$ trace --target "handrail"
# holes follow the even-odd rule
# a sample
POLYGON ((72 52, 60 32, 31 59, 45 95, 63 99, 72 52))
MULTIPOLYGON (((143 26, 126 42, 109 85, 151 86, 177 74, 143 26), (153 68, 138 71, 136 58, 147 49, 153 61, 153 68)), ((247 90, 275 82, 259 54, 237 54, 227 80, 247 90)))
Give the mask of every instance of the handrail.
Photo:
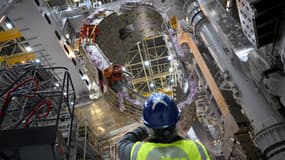
MULTIPOLYGON (((25 70, 21 70, 19 75, 15 79, 8 88, 4 89, 2 93, 0 93, 0 98, 4 98, 2 106, 0 109, 0 125, 3 121, 5 117, 10 113, 5 110, 9 108, 9 104, 14 96, 21 97, 25 100, 29 100, 30 104, 34 104, 34 99, 37 103, 35 107, 24 107, 23 112, 25 115, 17 120, 16 124, 11 125, 7 128, 6 126, 5 129, 15 129, 21 127, 28 128, 33 123, 43 122, 47 118, 54 118, 47 120, 52 122, 55 127, 55 135, 59 129, 59 120, 64 110, 67 110, 69 127, 68 125, 69 136, 67 142, 67 157, 70 150, 71 145, 71 141, 73 141, 72 134, 74 116, 74 109, 76 97, 72 80, 67 68, 65 67, 32 67, 25 70), (43 71, 60 82, 60 86, 52 90, 49 89, 45 91, 46 87, 42 88, 41 81, 36 75, 37 71, 43 71), (53 70, 63 70, 64 75, 62 80, 56 78, 54 74, 53 70), (32 120, 30 119, 40 112, 42 112, 32 120), (46 108, 44 112, 40 111, 46 108), (28 91, 27 89, 27 85, 29 85, 28 91), (56 97, 55 101, 52 100, 56 97), (49 99, 45 99, 46 96, 49 99), (25 123, 22 125, 20 124, 25 123)), ((53 81, 47 81, 53 84, 49 87, 54 87, 53 81)))
MULTIPOLYGON (((31 81, 34 81, 35 85, 35 90, 36 92, 39 88, 39 80, 33 78, 29 78, 25 80, 19 84, 15 87, 9 90, 5 98, 4 97, 4 101, 0 109, 0 125, 2 122, 3 118, 5 110, 6 110, 9 103, 10 98, 12 93, 16 91, 18 89, 26 84, 31 81)), ((25 97, 30 98, 35 96, 35 91, 33 95, 24 95, 25 97)))

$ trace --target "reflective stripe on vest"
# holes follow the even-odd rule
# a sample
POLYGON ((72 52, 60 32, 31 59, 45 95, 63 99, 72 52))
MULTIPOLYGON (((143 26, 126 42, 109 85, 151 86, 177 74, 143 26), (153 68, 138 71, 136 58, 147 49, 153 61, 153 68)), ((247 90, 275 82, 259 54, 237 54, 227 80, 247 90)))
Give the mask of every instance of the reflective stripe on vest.
POLYGON ((138 142, 132 147, 131 154, 131 160, 210 160, 209 156, 205 148, 201 143, 192 141, 190 140, 182 140, 167 144, 160 143, 142 142, 138 142))
POLYGON ((139 142, 135 143, 135 144, 132 149, 131 154, 131 160, 136 160, 138 152, 140 148, 143 143, 142 142, 139 142))
POLYGON ((201 156, 201 158, 202 160, 206 160, 207 158, 206 154, 208 153, 205 153, 205 151, 203 147, 199 142, 195 142, 196 145, 198 149, 201 156))

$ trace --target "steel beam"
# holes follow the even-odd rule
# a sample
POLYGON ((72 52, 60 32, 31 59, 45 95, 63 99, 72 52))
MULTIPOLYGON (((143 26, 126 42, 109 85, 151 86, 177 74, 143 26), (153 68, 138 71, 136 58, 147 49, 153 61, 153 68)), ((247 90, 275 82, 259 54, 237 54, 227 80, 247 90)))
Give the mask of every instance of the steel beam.
POLYGON ((150 92, 150 88, 149 81, 146 70, 144 63, 144 59, 143 59, 141 51, 139 44, 137 44, 138 50, 139 50, 139 54, 141 59, 141 61, 143 65, 143 69, 145 76, 148 88, 148 89, 150 92))
POLYGON ((180 44, 186 43, 187 44, 188 44, 191 49, 199 67, 200 67, 202 74, 203 74, 206 81, 215 99, 222 114, 223 115, 225 116, 229 114, 229 107, 226 102, 214 78, 210 72, 208 67, 207 67, 206 63, 201 54, 195 42, 188 32, 187 33, 182 31, 179 33, 182 33, 180 37, 180 44))
POLYGON ((19 54, 15 54, 8 56, 4 57, 0 57, 0 62, 5 62, 8 66, 9 64, 9 66, 14 64, 23 62, 24 60, 24 62, 30 60, 34 60, 36 58, 36 54, 34 53, 17 53, 19 54))
POLYGON ((22 36, 21 32, 17 29, 11 29, 9 30, 0 32, 0 42, 3 42, 13 40, 17 38, 23 37, 22 36))
POLYGON ((131 84, 132 83, 134 84, 144 82, 148 80, 152 80, 161 78, 162 77, 172 75, 172 73, 168 72, 161 72, 163 73, 156 74, 151 77, 147 78, 148 77, 136 78, 131 80, 131 84))

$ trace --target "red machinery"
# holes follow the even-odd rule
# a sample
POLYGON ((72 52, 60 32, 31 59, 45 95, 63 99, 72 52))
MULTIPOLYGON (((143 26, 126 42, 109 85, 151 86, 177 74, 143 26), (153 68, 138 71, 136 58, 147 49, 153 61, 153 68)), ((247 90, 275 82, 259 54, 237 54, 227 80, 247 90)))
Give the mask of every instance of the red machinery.
POLYGON ((90 43, 95 43, 96 41, 96 36, 97 36, 99 32, 99 28, 95 25, 88 24, 84 24, 81 28, 80 33, 80 45, 85 39, 85 43, 92 42, 90 43))
POLYGON ((117 81, 118 81, 123 79, 123 72, 122 65, 118 64, 114 64, 109 67, 105 69, 104 69, 103 73, 105 78, 107 79, 108 83, 109 87, 110 86, 117 81))

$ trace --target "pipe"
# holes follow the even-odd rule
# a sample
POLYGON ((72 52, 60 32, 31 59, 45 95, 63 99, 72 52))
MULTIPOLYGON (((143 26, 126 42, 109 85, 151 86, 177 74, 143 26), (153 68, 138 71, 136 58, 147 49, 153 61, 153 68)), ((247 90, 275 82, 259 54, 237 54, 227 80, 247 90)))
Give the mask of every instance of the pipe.
POLYGON ((239 27, 237 26, 233 26, 231 19, 228 15, 224 13, 226 11, 214 0, 198 0, 199 4, 196 2, 189 3, 185 5, 186 12, 189 17, 191 24, 194 29, 194 34, 201 39, 208 48, 208 49, 222 71, 227 71, 230 75, 232 83, 233 82, 232 86, 236 86, 239 90, 240 94, 239 101, 244 112, 249 119, 253 128, 255 139, 254 138, 256 144, 265 154, 270 160, 281 159, 285 159, 285 153, 281 151, 285 148, 285 125, 283 117, 278 112, 274 110, 270 103, 266 101, 265 97, 258 92, 254 83, 253 82, 251 77, 248 77, 249 69, 244 67, 246 65, 242 61, 247 59, 248 54, 251 52, 256 52, 251 45, 249 45, 242 33, 236 32, 239 27), (210 20, 206 19, 199 6, 203 9, 204 13, 209 16, 210 20), (223 24, 227 22, 227 25, 223 24))
POLYGON ((47 117, 51 110, 51 105, 52 105, 50 101, 48 100, 41 100, 38 104, 34 109, 33 111, 29 113, 25 121, 25 128, 28 127, 29 127, 30 121, 30 120, 34 114, 35 114, 41 110, 44 106, 46 103, 47 105, 47 110, 44 114, 40 114, 39 117, 39 118, 46 117, 47 117))
POLYGON ((34 91, 35 90, 32 95, 27 95, 29 94, 24 95, 25 97, 30 98, 35 96, 36 95, 36 91, 40 90, 39 89, 39 80, 37 79, 32 78, 28 78, 26 79, 13 88, 8 91, 5 98, 4 97, 4 101, 0 109, 0 124, 2 123, 2 119, 4 115, 5 110, 6 110, 10 100, 11 96, 11 94, 21 87, 28 83, 28 82, 33 81, 35 83, 35 87, 34 91))

